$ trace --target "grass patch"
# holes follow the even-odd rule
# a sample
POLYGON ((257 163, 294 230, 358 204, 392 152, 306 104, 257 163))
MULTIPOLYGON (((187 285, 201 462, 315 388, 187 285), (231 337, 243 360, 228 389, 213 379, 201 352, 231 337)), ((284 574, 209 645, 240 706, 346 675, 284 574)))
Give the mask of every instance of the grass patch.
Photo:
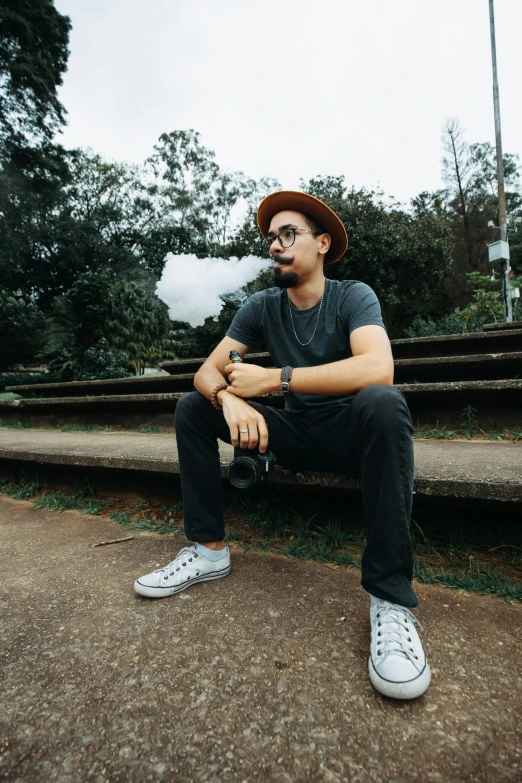
MULTIPOLYGON (((467 420, 463 427, 451 430, 444 425, 440 428, 437 421, 436 427, 430 428, 417 426, 412 437, 416 439, 435 439, 452 440, 457 439, 506 441, 513 442, 522 441, 522 430, 519 426, 512 429, 503 427, 488 431, 477 426, 477 420, 473 418, 473 411, 467 413, 467 420)), ((49 425, 16 421, 11 421, 0 418, 0 428, 21 429, 33 429, 55 431, 100 432, 107 432, 128 431, 140 434, 172 434, 171 431, 165 431, 154 425, 148 426, 120 423, 116 425, 77 424, 69 423, 49 425)))
MULTIPOLYGON (((227 520, 228 533, 225 540, 239 544, 248 550, 285 555, 289 558, 307 560, 340 566, 360 568, 365 544, 364 533, 347 530, 338 518, 328 518, 325 524, 319 524, 317 513, 308 518, 295 510, 273 500, 260 503, 244 495, 235 496, 231 515, 227 520)), ((448 528, 439 535, 434 534, 426 537, 416 520, 412 519, 411 536, 414 555, 414 578, 426 584, 436 584, 453 589, 492 595, 508 600, 522 600, 522 549, 505 543, 495 547, 472 545, 461 528, 448 528)))
MULTIPOLYGON (((226 541, 247 550, 284 555, 291 559, 310 560, 339 567, 360 568, 365 542, 364 533, 346 529, 338 517, 325 517, 324 512, 310 515, 299 513, 292 498, 273 497, 261 501, 254 496, 243 493, 231 493, 226 518, 226 541)), ((522 600, 522 547, 502 542, 495 546, 471 544, 468 535, 459 527, 441 526, 441 533, 425 535, 420 524, 412 518, 411 533, 414 556, 414 578, 426 584, 435 584, 454 589, 497 596, 507 600, 522 600)), ((15 499, 32 500, 35 508, 47 508, 54 511, 76 510, 89 515, 106 516, 124 528, 154 532, 163 535, 183 535, 182 504, 160 505, 144 499, 137 503, 114 498, 96 498, 94 487, 86 480, 84 486, 76 492, 53 491, 43 486, 34 478, 27 477, 17 480, 5 479, 0 482, 0 492, 15 499)))
POLYGON ((509 441, 513 442, 522 440, 522 432, 521 428, 517 426, 511 430, 503 426, 498 429, 494 429, 484 430, 478 426, 478 413, 477 409, 469 405, 461 410, 461 427, 454 430, 447 429, 446 425, 439 427, 439 423, 437 420, 435 428, 422 427, 417 423, 417 428, 415 429, 412 437, 415 439, 456 439, 479 440, 509 441))
MULTIPOLYGON (((136 433, 143 434, 161 433, 163 431, 156 426, 148 426, 146 427, 122 423, 116 427, 111 425, 79 424, 67 423, 52 425, 47 425, 5 420, 0 418, 0 428, 21 429, 30 429, 79 432, 90 432, 94 431, 99 432, 131 431, 136 433)), ((172 434, 169 430, 166 434, 172 434)))
POLYGON ((522 431, 519 426, 512 429, 503 427, 488 431, 478 427, 473 429, 465 428, 450 430, 445 426, 429 429, 426 427, 417 427, 412 435, 413 439, 434 439, 451 440, 462 439, 478 441, 488 440, 513 442, 522 441, 522 431))

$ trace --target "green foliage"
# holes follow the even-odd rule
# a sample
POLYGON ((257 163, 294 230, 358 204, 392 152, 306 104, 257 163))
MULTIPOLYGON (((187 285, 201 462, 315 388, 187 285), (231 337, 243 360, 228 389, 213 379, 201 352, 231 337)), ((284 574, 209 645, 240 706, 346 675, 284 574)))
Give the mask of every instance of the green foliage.
POLYGON ((12 372, 10 373, 4 373, 0 374, 0 392, 5 391, 5 386, 16 386, 49 383, 54 382, 59 379, 47 372, 37 373, 26 373, 12 372))
POLYGON ((7 151, 0 146, 0 286, 16 296, 21 296, 27 301, 32 300, 39 305, 48 306, 54 294, 63 291, 71 277, 69 258, 63 256, 55 261, 57 245, 61 235, 61 229, 57 224, 58 208, 62 195, 62 189, 69 176, 69 156, 61 146, 44 143, 37 149, 26 147, 7 151))
POLYGON ((77 380, 95 380, 121 378, 130 375, 128 367, 129 364, 127 352, 112 348, 106 338, 101 338, 97 343, 86 350, 82 358, 81 368, 78 373, 77 380))
MULTIPOLYGON (((70 20, 58 12, 51 0, 3 0, 0 9, 0 286, 27 301, 39 299, 38 282, 27 276, 27 267, 38 269, 44 278, 48 276, 49 247, 53 234, 47 229, 62 186, 68 175, 67 155, 64 149, 52 141, 64 120, 64 110, 58 99, 58 91, 67 63, 70 20)), ((54 271, 63 276, 65 269, 54 271)))
POLYGON ((246 178, 242 172, 223 173, 216 162, 214 153, 201 144, 199 133, 192 130, 177 130, 161 135, 147 163, 155 179, 149 191, 161 204, 164 215, 169 217, 165 222, 166 226, 175 225, 184 232, 192 245, 199 243, 201 251, 208 255, 216 255, 227 241, 231 228, 230 222, 232 210, 241 199, 247 199, 255 188, 256 183, 246 178))
POLYGON ((36 360, 44 324, 44 316, 33 302, 27 302, 20 297, 11 296, 8 292, 0 290, 0 371, 4 371, 15 364, 28 364, 36 360))
POLYGON ((471 439, 473 435, 477 428, 477 409, 470 405, 468 405, 462 410, 461 414, 461 418, 463 422, 463 426, 462 428, 467 438, 471 439))
POLYGON ((229 327, 238 308, 237 306, 229 302, 226 302, 218 318, 215 321, 212 317, 207 318, 203 326, 197 327, 187 327, 182 334, 177 352, 179 356, 184 358, 195 357, 205 357, 209 355, 224 337, 229 327))
POLYGON ((504 321, 504 308, 499 289, 499 285, 488 276, 476 271, 466 274, 468 286, 471 290, 471 300, 465 308, 456 308, 454 312, 435 321, 430 318, 416 316, 404 333, 406 337, 425 337, 439 335, 466 333, 482 331, 482 327, 485 322, 504 321), (497 290, 491 290, 494 286, 497 290))
POLYGON ((128 354, 128 367, 136 374, 143 374, 146 365, 154 365, 163 360, 174 358, 176 352, 179 352, 181 345, 177 338, 177 332, 171 328, 166 305, 154 294, 153 281, 150 277, 143 275, 137 280, 119 280, 111 287, 112 303, 112 311, 106 325, 106 334, 112 345, 128 354))
POLYGON ((461 309, 457 307, 452 314, 445 315, 438 319, 434 320, 429 317, 416 316, 408 328, 404 330, 404 337, 414 338, 458 334, 463 334, 466 327, 468 332, 480 332, 485 319, 480 317, 467 319, 467 328, 466 325, 466 320, 461 309))
POLYGON ((493 282, 489 276, 480 274, 478 271, 465 274, 468 281, 473 290, 471 303, 462 311, 462 315, 465 321, 464 332, 468 331, 468 323, 470 319, 483 319, 483 322, 500 322, 504 320, 505 307, 498 289, 498 285, 493 282), (495 286, 496 290, 491 290, 491 286, 495 286))
MULTIPOLYGON (((60 380, 143 373, 144 367, 175 356, 207 356, 224 336, 238 306, 228 301, 216 322, 211 318, 196 329, 169 321, 166 308, 154 294, 154 283, 160 276, 167 251, 219 257, 267 254, 256 224, 256 209, 263 196, 281 187, 277 181, 266 177, 256 182, 239 172, 224 173, 194 130, 177 130, 163 134, 143 167, 108 161, 90 150, 65 151, 46 136, 45 127, 61 122, 61 109, 54 99, 66 63, 69 21, 54 12, 48 0, 17 4, 21 19, 15 20, 14 2, 10 0, 1 19, 10 44, 0 42, 0 75, 12 97, 0 98, 0 116, 22 98, 18 142, 0 150, 0 287, 11 304, 0 324, 0 369, 36 358, 42 328, 40 311, 47 316, 43 354, 60 380), (43 27, 34 34, 55 43, 43 45, 42 86, 34 82, 34 61, 27 54, 35 44, 28 35, 40 13, 43 27), (10 89, 21 82, 21 63, 28 69, 27 93, 10 89), (244 206, 244 218, 234 227, 231 216, 244 206), (38 108, 31 92, 42 87, 38 108), (23 110, 35 116, 24 125, 23 110), (42 128, 38 138, 28 128, 42 128), (2 347, 10 355, 2 360, 2 347)), ((419 194, 408 209, 376 192, 348 188, 343 177, 315 177, 301 187, 327 202, 339 215, 347 228, 350 243, 346 257, 325 272, 334 279, 358 279, 370 285, 378 295, 389 337, 458 333, 480 330, 485 321, 503 320, 503 307, 496 287, 486 280, 485 242, 492 237, 486 222, 497 217, 494 152, 490 144, 467 144, 457 122, 445 128, 445 190, 419 194)), ((510 218, 522 212, 517 156, 504 156, 510 218)), ((248 295, 272 285, 271 272, 263 273, 245 288, 248 295)), ((510 236, 513 258, 522 257, 522 230, 510 236)), ((522 305, 514 299, 515 319, 522 305)))
POLYGON ((152 278, 143 271, 136 279, 118 280, 111 269, 83 274, 69 292, 55 300, 46 333, 46 354, 48 361, 48 369, 63 380, 123 377, 143 372, 145 366, 174 356, 173 352, 179 346, 169 320, 166 306, 155 296, 152 278))
POLYGON ((52 0, 3 0, 0 11, 0 118, 1 140, 3 144, 19 145, 21 140, 30 136, 40 142, 46 138, 50 140, 64 120, 64 110, 58 99, 57 89, 62 83, 62 76, 67 67, 69 33, 71 26, 69 18, 60 14, 56 9, 52 0))
POLYGON ((55 299, 47 325, 45 337, 46 342, 44 353, 49 371, 63 381, 70 381, 81 376, 84 353, 96 344, 103 336, 111 310, 110 288, 115 280, 114 273, 109 270, 103 270, 98 272, 89 272, 79 278, 75 285, 65 294, 55 299))
MULTIPOLYGON (((465 306, 468 295, 466 273, 477 271, 486 274, 489 270, 487 251, 487 243, 499 239, 497 230, 488 228, 488 220, 498 224, 498 202, 496 176, 496 151, 490 143, 468 144, 462 127, 456 118, 450 118, 445 125, 443 136, 444 157, 443 162, 443 175, 446 186, 444 201, 453 236, 452 267, 445 279, 445 289, 453 304, 461 307, 465 306)), ((506 154, 503 158, 508 216, 510 220, 520 213, 522 199, 517 155, 506 154)), ((519 254, 516 249, 514 259, 515 265, 519 254)))

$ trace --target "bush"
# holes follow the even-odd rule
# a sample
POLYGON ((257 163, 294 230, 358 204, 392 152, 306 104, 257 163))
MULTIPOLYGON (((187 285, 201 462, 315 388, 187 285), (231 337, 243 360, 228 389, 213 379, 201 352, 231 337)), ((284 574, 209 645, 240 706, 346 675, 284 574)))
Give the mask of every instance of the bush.
POLYGON ((455 334, 460 334, 474 332, 481 332, 483 324, 489 321, 486 316, 475 316, 468 319, 466 327, 466 318, 460 308, 456 308, 454 312, 443 317, 435 321, 428 317, 424 318, 419 315, 414 318, 409 328, 405 329, 404 336, 411 338, 437 336, 455 334))
POLYGON ((44 322, 44 316, 33 302, 25 302, 22 298, 14 296, 5 291, 0 290, 0 370, 6 370, 15 364, 28 364, 36 360, 39 349, 44 322))
POLYGON ((129 358, 127 352, 113 348, 109 344, 105 338, 101 338, 97 343, 86 351, 83 356, 81 369, 78 373, 78 380, 95 380, 110 379, 126 377, 133 375, 128 368, 129 358))
POLYGON ((0 373, 0 393, 5 392, 5 386, 13 386, 39 384, 57 382, 58 378, 52 374, 43 372, 41 373, 0 373))

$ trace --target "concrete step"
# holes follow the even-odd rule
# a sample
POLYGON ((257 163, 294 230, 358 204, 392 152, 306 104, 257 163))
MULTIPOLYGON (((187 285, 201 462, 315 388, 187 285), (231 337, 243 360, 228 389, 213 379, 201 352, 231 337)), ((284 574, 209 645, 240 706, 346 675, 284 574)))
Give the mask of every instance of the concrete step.
MULTIPOLYGON (((171 434, 159 434, 67 432, 32 430, 17 431, 0 429, 0 466, 34 466, 58 465, 146 473, 179 474, 176 440, 171 434)), ((415 454, 415 494, 433 497, 522 503, 522 444, 514 443, 457 441, 425 441, 415 440, 414 444, 415 454)), ((295 472, 277 468, 269 481, 274 484, 319 487, 338 490, 360 490, 360 479, 339 474, 314 472, 295 472)), ((227 467, 233 457, 232 446, 219 442, 223 477, 227 477, 227 467)))
POLYGON ((42 384, 12 386, 6 387, 6 391, 14 392, 21 395, 55 398, 86 397, 101 397, 111 395, 152 395, 192 391, 194 387, 194 373, 178 374, 179 375, 149 377, 145 376, 127 378, 42 384))
POLYGON ((522 329, 522 321, 516 321, 500 323, 484 324, 483 329, 484 332, 502 331, 518 330, 522 329))
MULTIPOLYGON (((433 382, 479 380, 493 380, 514 378, 518 375, 522 375, 522 352, 461 355, 438 357, 395 359, 395 383, 433 382)), ((179 363, 178 370, 185 369, 186 373, 177 372, 167 376, 151 377, 145 376, 129 378, 13 386, 8 386, 5 390, 25 396, 51 397, 53 398, 137 394, 154 394, 187 392, 194 388, 195 362, 200 360, 191 360, 190 363, 179 363)), ((253 363, 259 361, 265 366, 269 366, 271 359, 267 353, 251 357, 253 363)))
POLYGON ((393 354, 395 359, 406 359, 496 353, 518 352, 522 351, 522 326, 518 329, 509 331, 495 330, 467 334, 449 335, 420 338, 406 338, 391 341, 393 354))
MULTIPOLYGON (((419 427, 446 426, 455 430, 462 425, 462 412, 468 405, 476 409, 478 426, 489 429, 522 427, 522 379, 516 380, 503 379, 488 381, 464 381, 447 383, 397 384, 397 388, 405 394, 414 422, 419 427)), ((160 394, 136 394, 40 398, 32 398, 10 401, 0 401, 0 418, 10 422, 17 421, 52 425, 65 423, 110 425, 127 424, 135 426, 159 426, 167 429, 173 427, 173 415, 177 401, 187 392, 176 392, 160 394)), ((276 407, 284 407, 284 399, 282 393, 272 393, 257 399, 264 404, 276 407)))
POLYGON ((464 381, 480 380, 480 381, 522 377, 522 352, 479 354, 425 358, 395 359, 395 384, 418 382, 424 383, 433 382, 464 381))
MULTIPOLYGON (((395 359, 408 359, 447 356, 455 356, 475 354, 522 352, 522 324, 520 329, 511 331, 493 331, 476 333, 438 336, 422 338, 406 338, 391 341, 392 351, 395 359)), ((161 368, 173 375, 196 372, 205 360, 204 358, 191 358, 164 362, 160 364, 161 368)), ((273 366, 269 353, 258 353, 246 355, 245 361, 265 366, 273 366)))

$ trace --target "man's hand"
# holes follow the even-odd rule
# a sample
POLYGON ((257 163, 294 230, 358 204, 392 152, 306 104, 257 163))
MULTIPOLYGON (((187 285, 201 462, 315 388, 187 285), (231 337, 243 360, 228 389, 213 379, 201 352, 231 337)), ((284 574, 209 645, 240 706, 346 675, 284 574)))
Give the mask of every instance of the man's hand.
POLYGON ((226 391, 237 396, 245 398, 258 396, 271 391, 277 391, 280 387, 280 370, 263 368, 257 365, 241 363, 231 363, 225 367, 224 371, 228 378, 229 385, 226 391))
POLYGON ((236 447, 254 449, 259 442, 259 451, 264 454, 268 445, 268 432, 264 417, 255 409, 243 400, 223 390, 218 395, 219 401, 222 405, 224 417, 229 427, 232 445, 236 447))

